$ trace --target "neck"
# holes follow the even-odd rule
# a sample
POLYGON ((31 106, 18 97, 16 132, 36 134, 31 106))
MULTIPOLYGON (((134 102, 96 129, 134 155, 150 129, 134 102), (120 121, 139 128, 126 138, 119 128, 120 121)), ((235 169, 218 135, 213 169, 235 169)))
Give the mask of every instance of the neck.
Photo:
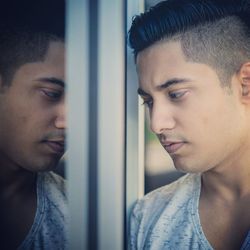
POLYGON ((237 154, 237 159, 231 159, 226 163, 219 166, 202 174, 202 193, 213 196, 216 194, 216 196, 229 201, 237 200, 250 195, 250 157, 248 151, 247 150, 245 155, 241 154, 237 154))
POLYGON ((31 227, 34 220, 37 206, 36 189, 36 174, 26 170, 10 161, 8 161, 0 154, 0 224, 0 232, 2 232, 0 236, 1 246, 12 249, 16 249, 21 243, 29 231, 31 227))
POLYGON ((29 171, 8 160, 4 159, 4 157, 0 156, 0 195, 3 197, 10 196, 24 193, 28 194, 29 192, 33 192, 34 189, 36 184, 36 174, 29 171))

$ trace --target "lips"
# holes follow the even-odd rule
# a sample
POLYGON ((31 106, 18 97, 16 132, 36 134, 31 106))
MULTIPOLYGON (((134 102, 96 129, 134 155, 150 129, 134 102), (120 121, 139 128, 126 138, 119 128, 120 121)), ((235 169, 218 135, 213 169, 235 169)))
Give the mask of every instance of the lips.
POLYGON ((45 144, 49 146, 49 147, 54 153, 59 154, 63 154, 65 149, 64 145, 64 141, 60 141, 48 140, 49 141, 45 141, 45 144))
POLYGON ((179 142, 172 142, 162 143, 162 144, 165 149, 170 155, 175 153, 186 143, 181 141, 179 142))

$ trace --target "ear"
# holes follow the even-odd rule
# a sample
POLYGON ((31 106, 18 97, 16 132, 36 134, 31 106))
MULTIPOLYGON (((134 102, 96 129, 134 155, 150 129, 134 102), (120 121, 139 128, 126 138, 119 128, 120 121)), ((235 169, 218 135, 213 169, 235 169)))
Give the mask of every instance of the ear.
POLYGON ((241 98, 244 103, 249 103, 250 105, 250 62, 245 62, 241 67, 237 75, 238 75, 238 79, 241 87, 241 98))

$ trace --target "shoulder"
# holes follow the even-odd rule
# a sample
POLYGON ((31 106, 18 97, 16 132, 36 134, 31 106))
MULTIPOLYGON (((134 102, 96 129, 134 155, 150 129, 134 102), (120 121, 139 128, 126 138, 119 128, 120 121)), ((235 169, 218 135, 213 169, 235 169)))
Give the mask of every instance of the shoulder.
POLYGON ((196 195, 198 195, 199 190, 200 176, 199 174, 187 174, 176 181, 170 184, 155 190, 148 194, 138 201, 136 203, 131 214, 130 221, 130 243, 131 249, 143 248, 146 243, 148 237, 155 237, 159 240, 161 239, 164 241, 169 238, 173 237, 172 232, 176 232, 180 225, 187 224, 188 219, 187 217, 187 213, 190 209, 191 202, 196 195))
POLYGON ((187 174, 170 184, 157 189, 149 193, 137 202, 133 210, 134 215, 141 217, 143 214, 148 212, 153 213, 158 212, 163 209, 166 205, 174 203, 180 205, 184 202, 189 198, 190 194, 195 187, 199 180, 199 175, 195 174, 187 174))
POLYGON ((53 172, 46 172, 42 173, 39 173, 38 180, 38 188, 39 200, 44 200, 45 207, 45 211, 49 212, 46 214, 54 214, 55 217, 63 217, 63 219, 67 213, 68 215, 68 208, 66 190, 66 182, 64 178, 53 172), (59 216, 55 216, 56 214, 59 216))
POLYGON ((37 209, 35 219, 31 229, 24 242, 19 249, 66 249, 68 244, 68 209, 65 186, 65 180, 60 176, 52 172, 42 172, 38 173, 37 180, 37 209))
MULTIPOLYGON (((43 188, 40 193, 39 201, 41 201, 40 205, 42 205, 44 199, 44 212, 41 227, 38 234, 39 234, 38 240, 34 243, 49 249, 65 249, 67 245, 68 241, 68 224, 69 220, 68 203, 66 193, 66 182, 64 178, 53 172, 43 172, 40 176, 43 188)), ((43 209, 39 205, 39 210, 43 209)))

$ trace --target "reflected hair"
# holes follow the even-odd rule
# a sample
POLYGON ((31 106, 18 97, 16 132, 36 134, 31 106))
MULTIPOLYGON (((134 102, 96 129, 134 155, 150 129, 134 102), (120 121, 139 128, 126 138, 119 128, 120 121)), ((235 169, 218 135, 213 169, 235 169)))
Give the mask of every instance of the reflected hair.
POLYGON ((64 15, 65 9, 65 5, 64 0, 55 0, 51 1, 47 0, 41 0, 37 1, 25 0, 21 1, 17 0, 13 0, 6 4, 0 14, 0 71, 1 79, 4 85, 10 85, 13 77, 17 69, 24 64, 33 62, 44 61, 50 42, 55 41, 64 41, 64 31, 65 19, 64 15))
POLYGON ((239 69, 242 64, 250 59, 250 0, 168 0, 159 3, 144 13, 134 17, 129 33, 129 43, 134 53, 135 59, 140 52, 156 43, 163 41, 180 41, 182 49, 187 61, 207 64, 217 71, 219 77, 223 85, 227 85, 229 79, 239 69))

